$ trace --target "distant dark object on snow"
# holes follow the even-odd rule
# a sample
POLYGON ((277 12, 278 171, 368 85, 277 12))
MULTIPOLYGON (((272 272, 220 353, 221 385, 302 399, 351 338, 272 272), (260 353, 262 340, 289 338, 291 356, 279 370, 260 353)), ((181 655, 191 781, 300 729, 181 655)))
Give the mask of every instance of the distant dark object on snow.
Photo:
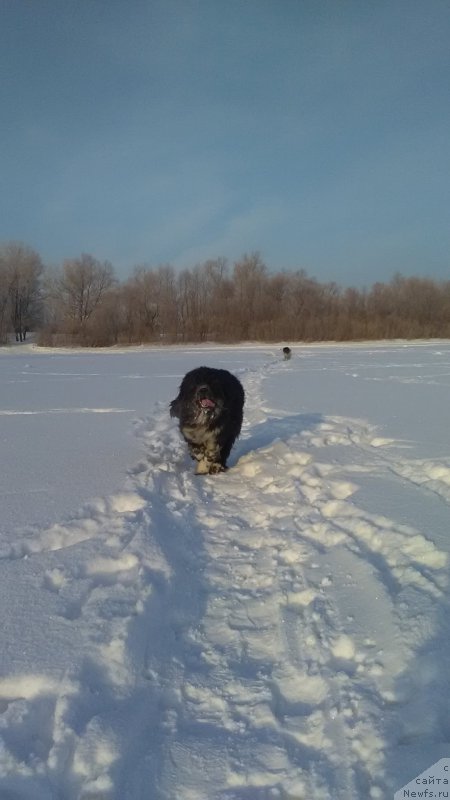
POLYGON ((197 462, 196 474, 214 474, 226 470, 226 462, 234 442, 241 430, 245 395, 240 381, 227 370, 204 367, 199 367, 187 373, 184 377, 180 386, 178 396, 170 403, 170 415, 178 418, 180 431, 188 446, 191 457, 197 462))
POLYGON ((284 355, 284 360, 288 360, 291 358, 292 354, 292 352, 290 348, 286 346, 282 348, 282 351, 284 355))

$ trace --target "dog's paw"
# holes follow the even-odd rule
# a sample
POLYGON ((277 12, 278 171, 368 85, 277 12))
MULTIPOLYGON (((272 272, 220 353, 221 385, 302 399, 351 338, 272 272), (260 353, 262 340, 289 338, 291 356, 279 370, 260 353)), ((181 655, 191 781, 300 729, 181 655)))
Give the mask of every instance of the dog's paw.
POLYGON ((221 464, 217 462, 211 462, 206 459, 201 459, 203 460, 198 461, 195 473, 197 475, 217 474, 221 472, 225 471, 226 468, 221 464))
POLYGON ((195 472, 196 475, 205 475, 210 473, 210 469, 211 465, 207 460, 203 458, 204 459, 198 460, 195 472))
POLYGON ((209 474, 217 474, 221 472, 225 471, 226 468, 221 464, 219 463, 211 463, 209 467, 209 474))

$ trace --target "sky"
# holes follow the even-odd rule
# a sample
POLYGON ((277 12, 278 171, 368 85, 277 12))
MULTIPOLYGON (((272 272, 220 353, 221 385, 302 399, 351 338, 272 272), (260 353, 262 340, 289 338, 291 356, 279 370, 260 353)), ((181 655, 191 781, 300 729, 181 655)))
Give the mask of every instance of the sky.
POLYGON ((271 271, 303 269, 319 280, 359 286, 390 278, 397 272, 443 279, 449 275, 450 65, 450 7, 447 0, 357 0, 63 0, 0 0, 0 175, 0 241, 22 241, 39 252, 45 263, 55 265, 84 252, 112 263, 119 278, 126 279, 136 265, 190 267, 209 258, 226 258, 231 264, 243 254, 258 251, 271 271))

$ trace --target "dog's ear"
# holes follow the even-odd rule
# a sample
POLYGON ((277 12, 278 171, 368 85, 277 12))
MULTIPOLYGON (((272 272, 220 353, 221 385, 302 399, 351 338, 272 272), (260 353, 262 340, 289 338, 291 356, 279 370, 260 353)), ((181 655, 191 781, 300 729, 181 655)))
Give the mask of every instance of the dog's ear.
POLYGON ((170 416, 179 418, 180 416, 180 399, 181 398, 177 397, 170 404, 170 416))

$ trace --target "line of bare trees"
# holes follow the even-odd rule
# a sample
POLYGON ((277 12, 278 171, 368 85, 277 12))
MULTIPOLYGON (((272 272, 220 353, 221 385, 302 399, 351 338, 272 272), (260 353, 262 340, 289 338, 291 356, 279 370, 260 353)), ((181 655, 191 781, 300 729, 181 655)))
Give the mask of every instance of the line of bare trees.
POLYGON ((155 342, 171 343, 176 342, 302 341, 450 337, 450 281, 437 281, 427 278, 397 276, 388 283, 376 283, 369 289, 343 288, 334 283, 320 283, 302 271, 270 273, 259 254, 245 255, 231 266, 221 257, 178 272, 172 266, 138 267, 126 281, 118 282, 111 263, 99 261, 88 254, 66 261, 58 268, 44 269, 38 254, 24 245, 13 243, 0 247, 0 340, 5 343, 9 332, 21 341, 29 330, 38 330, 40 344, 101 346, 155 342))

